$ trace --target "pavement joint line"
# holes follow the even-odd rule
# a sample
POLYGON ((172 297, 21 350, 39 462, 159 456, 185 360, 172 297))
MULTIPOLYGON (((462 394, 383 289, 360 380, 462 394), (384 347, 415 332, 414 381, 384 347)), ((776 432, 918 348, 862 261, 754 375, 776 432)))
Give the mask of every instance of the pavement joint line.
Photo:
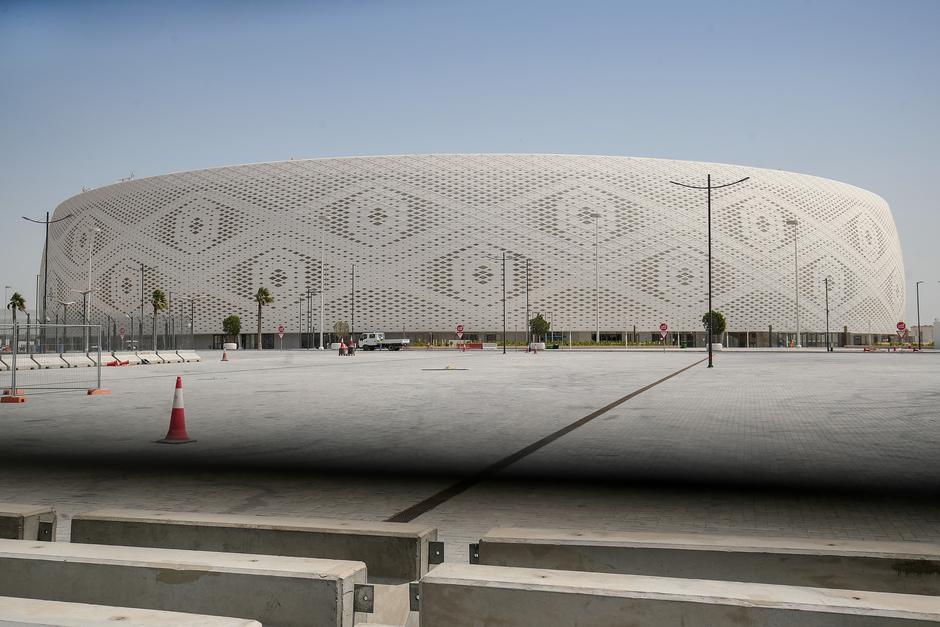
MULTIPOLYGON (((181 374, 177 369, 176 374, 154 374, 124 377, 121 381, 163 378, 170 376, 194 376, 249 372, 256 372, 276 370, 290 370, 310 368, 319 368, 331 366, 352 366, 360 362, 363 366, 380 365, 387 365, 388 362, 374 361, 350 362, 327 364, 322 363, 253 368, 241 367, 224 367, 218 370, 185 372, 181 374)), ((432 358, 432 355, 409 357, 402 361, 421 361, 432 358)), ((157 368, 168 364, 155 364, 157 368)))
POLYGON ((526 457, 624 403, 656 386, 669 380, 706 361, 705 357, 632 392, 602 407, 570 424, 499 460, 471 476, 457 482, 414 505, 407 508, 386 519, 385 522, 410 522, 422 515, 427 513, 474 486, 485 481, 512 464, 526 457))

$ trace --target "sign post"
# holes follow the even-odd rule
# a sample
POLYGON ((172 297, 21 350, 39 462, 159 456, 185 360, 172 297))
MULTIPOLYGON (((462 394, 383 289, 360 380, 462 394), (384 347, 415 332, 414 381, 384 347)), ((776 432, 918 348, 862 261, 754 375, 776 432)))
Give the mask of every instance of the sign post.
POLYGON ((664 353, 665 351, 665 339, 667 335, 668 331, 668 323, 661 323, 659 327, 661 336, 661 340, 663 344, 664 353))
POLYGON ((283 350, 283 339, 285 332, 285 328, 283 324, 279 324, 278 329, 277 328, 280 341, 280 350, 283 350))
POLYGON ((464 331, 464 326, 461 324, 457 324, 456 327, 456 334, 458 338, 459 339, 463 339, 462 338, 464 331))
POLYGON ((125 327, 121 326, 118 331, 119 337, 122 343, 122 349, 124 349, 124 340, 126 333, 125 327))

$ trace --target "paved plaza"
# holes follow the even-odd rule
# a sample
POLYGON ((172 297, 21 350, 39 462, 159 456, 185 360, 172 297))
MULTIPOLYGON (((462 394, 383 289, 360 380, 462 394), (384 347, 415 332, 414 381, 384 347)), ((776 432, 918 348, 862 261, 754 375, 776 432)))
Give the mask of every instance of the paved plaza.
POLYGON ((353 358, 306 351, 238 352, 225 364, 218 353, 205 352, 203 364, 105 368, 106 398, 66 393, 32 394, 27 405, 2 406, 0 500, 55 504, 65 516, 102 506, 386 519, 465 479, 471 483, 415 519, 440 528, 451 559, 466 559, 466 544, 497 524, 600 529, 661 529, 939 541, 940 431, 940 353, 723 352, 716 355, 716 369, 706 369, 701 351, 653 351, 462 353, 415 350, 398 353, 360 353, 353 358), (182 375, 189 432, 195 443, 170 446, 153 443, 165 434, 176 375, 182 375), (515 453, 589 415, 594 418, 521 456, 515 453), (489 476, 480 472, 507 458, 512 461, 489 476))

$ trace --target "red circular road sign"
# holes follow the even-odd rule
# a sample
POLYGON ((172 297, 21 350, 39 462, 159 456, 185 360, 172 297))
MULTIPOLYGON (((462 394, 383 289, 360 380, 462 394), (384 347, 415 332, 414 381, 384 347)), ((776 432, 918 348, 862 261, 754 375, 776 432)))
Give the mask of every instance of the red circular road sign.
POLYGON ((461 333, 464 331, 464 327, 462 324, 458 324, 457 326, 456 324, 456 331, 457 333, 461 333))
POLYGON ((278 326, 278 334, 281 339, 283 338, 285 330, 283 324, 282 324, 278 326))
POLYGON ((899 321, 896 326, 899 331, 903 331, 906 329, 906 325, 903 321, 899 321))
POLYGON ((123 340, 125 336, 126 332, 125 327, 121 326, 118 331, 119 337, 123 340))
POLYGON ((660 331, 664 332, 667 331, 668 331, 668 327, 667 323, 661 323, 659 327, 660 331))

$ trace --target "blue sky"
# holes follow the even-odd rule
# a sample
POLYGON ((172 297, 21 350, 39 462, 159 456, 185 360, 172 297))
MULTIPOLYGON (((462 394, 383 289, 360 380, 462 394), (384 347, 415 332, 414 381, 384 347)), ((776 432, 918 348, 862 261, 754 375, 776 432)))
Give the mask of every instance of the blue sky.
POLYGON ((804 172, 852 183, 882 195, 892 207, 904 248, 913 324, 913 281, 922 279, 922 319, 940 318, 940 220, 935 183, 940 180, 940 2, 934 0, 593 2, 418 1, 272 2, 0 2, 0 281, 23 291, 32 300, 43 230, 21 221, 19 215, 38 216, 85 187, 105 185, 133 172, 138 177, 226 164, 318 156, 436 152, 537 152, 628 155, 727 162, 804 172))

